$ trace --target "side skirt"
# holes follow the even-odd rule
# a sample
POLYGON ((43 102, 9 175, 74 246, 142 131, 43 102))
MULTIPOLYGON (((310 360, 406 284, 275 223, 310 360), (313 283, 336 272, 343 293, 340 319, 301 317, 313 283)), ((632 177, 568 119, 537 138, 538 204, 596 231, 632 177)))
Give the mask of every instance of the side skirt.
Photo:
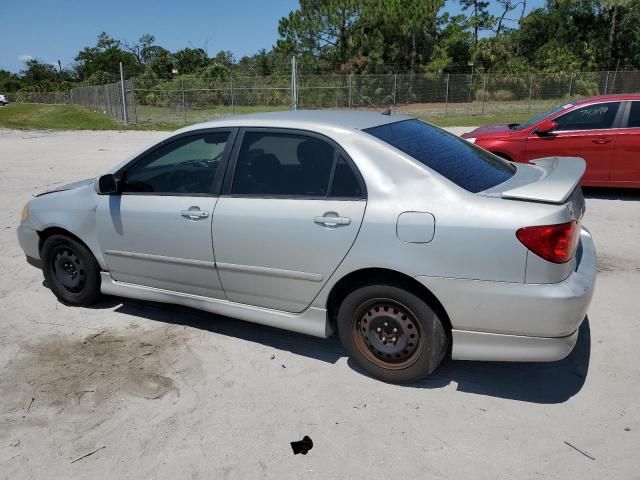
POLYGON ((101 292, 105 294, 142 300, 181 305, 250 322, 324 338, 329 337, 333 332, 327 317, 326 309, 311 307, 307 308, 304 312, 297 314, 230 302, 225 300, 210 298, 165 290, 122 282, 114 281, 109 272, 101 272, 101 292))

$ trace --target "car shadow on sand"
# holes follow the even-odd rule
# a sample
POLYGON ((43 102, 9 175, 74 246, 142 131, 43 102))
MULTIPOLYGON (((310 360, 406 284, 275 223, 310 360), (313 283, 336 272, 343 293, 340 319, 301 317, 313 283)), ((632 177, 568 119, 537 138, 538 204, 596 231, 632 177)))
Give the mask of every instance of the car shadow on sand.
MULTIPOLYGON (((447 360, 430 376, 416 384, 401 386, 397 388, 410 388, 433 389, 444 388, 455 382, 457 391, 535 403, 552 404, 565 402, 580 391, 585 382, 589 366, 591 343, 589 321, 587 317, 580 327, 577 345, 568 357, 559 361, 547 363, 516 363, 455 361, 447 360)), ((184 307, 106 297, 96 308, 116 307, 115 312, 165 323, 187 326, 256 343, 333 364, 346 355, 336 335, 323 339, 215 315, 184 307)), ((367 375, 350 359, 347 364, 359 374, 367 375)))

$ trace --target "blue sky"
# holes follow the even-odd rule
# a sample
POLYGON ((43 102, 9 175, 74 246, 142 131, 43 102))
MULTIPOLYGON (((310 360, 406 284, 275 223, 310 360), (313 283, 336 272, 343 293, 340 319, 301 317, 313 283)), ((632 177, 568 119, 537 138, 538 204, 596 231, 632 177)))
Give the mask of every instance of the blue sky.
MULTIPOLYGON (((174 51, 188 46, 204 47, 206 42, 210 55, 222 50, 230 50, 239 58, 244 55, 250 55, 262 48, 269 49, 278 38, 277 29, 278 20, 297 7, 298 0, 139 0, 81 1, 59 0, 5 1, 1 8, 2 22, 0 29, 0 68, 16 72, 23 68, 25 58, 34 57, 53 64, 59 59, 64 66, 71 64, 76 53, 83 47, 94 45, 99 32, 105 31, 115 38, 134 41, 145 33, 155 34, 157 44, 174 51)), ((459 1, 447 1, 446 11, 458 12, 459 1)), ((544 0, 528 0, 528 10, 544 5, 544 0)))

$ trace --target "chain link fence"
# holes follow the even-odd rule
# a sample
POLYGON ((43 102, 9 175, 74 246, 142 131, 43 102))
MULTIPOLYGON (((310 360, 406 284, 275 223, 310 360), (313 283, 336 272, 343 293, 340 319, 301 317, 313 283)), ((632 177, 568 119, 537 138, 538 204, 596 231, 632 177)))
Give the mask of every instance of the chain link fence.
POLYGON ((167 80, 152 78, 132 78, 125 81, 123 90, 120 82, 110 84, 78 87, 66 92, 66 102, 81 105, 119 120, 124 120, 125 109, 130 123, 145 124, 190 124, 228 115, 261 111, 288 110, 295 104, 301 109, 359 109, 380 110, 393 106, 397 112, 425 118, 465 116, 501 116, 513 114, 537 113, 572 99, 603 94, 640 92, 640 71, 604 71, 600 72, 577 72, 569 74, 550 74, 546 73, 522 75, 484 74, 430 74, 296 75, 295 80, 297 99, 292 98, 292 78, 288 76, 275 76, 230 77, 224 80, 182 76, 167 80))

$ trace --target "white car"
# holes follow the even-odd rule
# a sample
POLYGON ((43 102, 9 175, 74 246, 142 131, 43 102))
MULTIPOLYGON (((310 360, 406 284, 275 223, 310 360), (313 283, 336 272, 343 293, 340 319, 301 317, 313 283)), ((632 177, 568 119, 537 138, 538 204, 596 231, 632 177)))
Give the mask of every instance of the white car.
POLYGON ((0 94, 0 104, 1 106, 5 106, 8 102, 9 103, 5 95, 0 94))

